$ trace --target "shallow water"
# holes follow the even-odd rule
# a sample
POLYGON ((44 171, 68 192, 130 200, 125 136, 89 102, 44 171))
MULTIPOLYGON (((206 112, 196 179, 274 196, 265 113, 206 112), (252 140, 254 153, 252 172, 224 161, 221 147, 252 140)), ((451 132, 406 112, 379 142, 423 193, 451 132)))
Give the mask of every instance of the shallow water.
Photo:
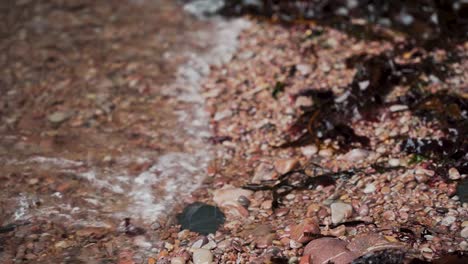
MULTIPOLYGON (((111 227, 128 217, 142 224, 150 224, 169 213, 172 206, 196 189, 204 178, 206 168, 211 158, 212 149, 206 139, 210 137, 209 117, 204 108, 204 101, 200 91, 200 82, 209 73, 210 67, 229 62, 236 47, 236 37, 248 23, 242 20, 227 21, 216 18, 201 21, 189 15, 174 1, 127 1, 120 5, 101 2, 85 1, 84 6, 62 6, 57 10, 47 4, 31 7, 36 14, 35 21, 25 21, 25 30, 13 33, 9 41, 25 46, 18 51, 10 50, 12 57, 18 55, 18 70, 26 80, 17 81, 17 72, 3 72, 12 77, 1 81, 7 85, 1 100, 0 117, 5 125, 0 128, 0 165, 2 169, 0 203, 0 226, 26 220, 47 219, 78 228, 84 226, 111 227), (57 113, 68 116, 63 120, 51 121, 50 115, 57 113), (53 64, 49 69, 42 64, 49 62, 53 64), (46 30, 49 34, 41 35, 46 30)), ((10 67, 14 63, 7 58, 1 62, 10 67)))

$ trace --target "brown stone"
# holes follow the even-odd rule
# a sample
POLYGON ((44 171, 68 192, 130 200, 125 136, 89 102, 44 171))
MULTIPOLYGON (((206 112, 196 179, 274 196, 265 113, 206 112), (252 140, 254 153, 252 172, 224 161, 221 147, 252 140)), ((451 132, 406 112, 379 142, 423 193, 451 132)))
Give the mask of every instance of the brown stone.
POLYGON ((275 161, 274 166, 277 172, 281 174, 284 174, 289 172, 296 168, 299 164, 299 162, 297 159, 291 158, 289 159, 280 159, 275 161))
POLYGON ((314 237, 314 235, 319 234, 320 234, 320 230, 319 226, 316 222, 311 219, 304 219, 301 223, 292 227, 290 234, 290 238, 296 241, 301 243, 305 243, 311 241, 314 237))
POLYGON ((325 237, 311 241, 305 248, 304 251, 304 256, 310 255, 312 263, 317 264, 333 263, 336 264, 347 264, 351 262, 358 256, 346 248, 347 243, 346 242, 336 238, 325 237))

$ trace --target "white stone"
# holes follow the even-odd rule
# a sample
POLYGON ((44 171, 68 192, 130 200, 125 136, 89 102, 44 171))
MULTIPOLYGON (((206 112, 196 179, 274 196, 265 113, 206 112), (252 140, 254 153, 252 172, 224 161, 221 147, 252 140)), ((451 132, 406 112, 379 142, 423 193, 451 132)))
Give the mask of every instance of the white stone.
POLYGON ((352 215, 352 206, 348 204, 340 202, 336 202, 336 203, 331 204, 331 219, 333 224, 337 224, 342 222, 348 217, 352 215))
POLYGON ((360 161, 368 157, 370 153, 369 152, 369 151, 362 149, 353 149, 344 155, 344 157, 347 161, 354 162, 360 161))
POLYGON ((453 180, 457 180, 461 178, 461 176, 459 172, 456 168, 450 168, 448 172, 449 176, 449 179, 453 180))
POLYGON ((213 255, 210 250, 199 248, 201 249, 198 249, 194 250, 193 255, 193 263, 196 264, 209 264, 213 263, 213 255))
POLYGON ((373 183, 367 184, 364 190, 362 191, 367 194, 372 193, 374 193, 376 190, 376 188, 374 184, 373 183))
POLYGON ((456 217, 454 216, 447 216, 442 219, 441 224, 445 226, 450 226, 456 221, 456 217))
POLYGON ((309 145, 311 146, 306 146, 301 148, 301 151, 304 156, 308 158, 310 158, 318 152, 318 148, 314 145, 309 145))
POLYGON ((390 159, 388 162, 390 166, 395 167, 400 165, 400 159, 390 159))
POLYGON ((390 105, 390 110, 391 112, 395 112, 404 111, 408 109, 408 106, 406 105, 392 105, 391 107, 390 105))

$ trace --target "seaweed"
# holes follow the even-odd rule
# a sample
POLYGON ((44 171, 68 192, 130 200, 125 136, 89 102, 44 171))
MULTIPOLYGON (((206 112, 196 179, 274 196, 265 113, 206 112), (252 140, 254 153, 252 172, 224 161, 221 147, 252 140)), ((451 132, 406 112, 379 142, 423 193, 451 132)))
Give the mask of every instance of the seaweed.
MULTIPOLYGON (((311 163, 311 166, 291 171, 282 175, 275 181, 264 181, 259 184, 245 184, 242 188, 254 191, 266 191, 264 190, 272 191, 273 201, 273 208, 276 209, 283 203, 281 201, 284 196, 295 190, 310 190, 315 189, 318 185, 327 186, 335 184, 337 180, 348 180, 357 173, 368 171, 368 168, 353 168, 348 170, 344 170, 336 172, 331 172, 324 169, 317 164, 311 163)), ((382 172, 399 169, 401 167, 386 167, 380 163, 376 163, 371 166, 374 170, 382 172)))

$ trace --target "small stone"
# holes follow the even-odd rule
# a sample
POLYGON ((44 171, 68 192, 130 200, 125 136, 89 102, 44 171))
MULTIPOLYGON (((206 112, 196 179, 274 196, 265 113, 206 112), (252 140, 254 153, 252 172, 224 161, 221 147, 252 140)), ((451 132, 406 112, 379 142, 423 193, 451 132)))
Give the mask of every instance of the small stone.
POLYGON ((199 248, 200 249, 195 249, 193 253, 193 263, 196 264, 209 264, 213 263, 213 255, 210 250, 199 248))
POLYGON ((460 233, 461 237, 465 238, 466 240, 468 237, 468 227, 464 227, 460 233))
POLYGON ((342 222, 348 217, 352 215, 352 206, 349 204, 344 203, 340 202, 335 203, 331 204, 331 214, 332 222, 333 224, 337 224, 342 222))
POLYGON ((335 228, 330 230, 330 234, 336 237, 339 237, 345 235, 346 231, 346 227, 345 225, 341 225, 335 228))
POLYGON ((309 97, 304 96, 300 96, 296 98, 294 106, 296 107, 294 108, 298 108, 306 106, 310 106, 314 103, 313 102, 309 97))
POLYGON ((49 122, 56 124, 59 124, 67 120, 70 116, 68 113, 60 111, 57 111, 49 115, 48 116, 47 118, 49 122))
POLYGON ((248 208, 251 202, 250 203, 250 199, 243 195, 242 195, 238 197, 237 202, 241 205, 246 208, 248 208))
POLYGON ((275 211, 275 215, 278 217, 284 216, 288 214, 289 212, 289 208, 280 208, 276 210, 275 211))
POLYGON ((383 216, 383 218, 389 221, 391 221, 395 220, 396 217, 394 212, 392 211, 385 211, 382 216, 383 216))
POLYGON ((289 246, 293 249, 297 249, 303 247, 303 244, 297 241, 291 239, 289 242, 289 246))
POLYGON ((38 183, 39 181, 39 179, 35 178, 31 178, 33 179, 28 180, 28 184, 30 185, 34 185, 38 183))
POLYGON ((367 205, 363 205, 361 206, 360 206, 358 210, 358 214, 361 216, 367 216, 369 213, 369 207, 367 205))
POLYGON ((320 155, 318 156, 325 157, 331 157, 333 155, 333 151, 330 149, 324 149, 320 150, 318 154, 320 155))
POLYGON ((171 259, 171 264, 185 264, 186 262, 184 258, 182 257, 175 257, 171 259))
POLYGON ((457 180, 461 178, 461 176, 459 172, 456 168, 451 168, 449 170, 448 169, 449 179, 453 180, 457 180))
POLYGON ((263 201, 260 206, 263 209, 267 210, 272 209, 272 202, 274 201, 270 200, 265 200, 267 201, 263 201))
POLYGON ((241 196, 248 198, 252 196, 253 192, 252 191, 240 188, 236 188, 228 187, 229 188, 218 189, 220 190, 215 190, 213 193, 213 201, 220 207, 228 205, 235 205, 239 204, 238 201, 241 196))
POLYGON ((390 159, 388 162, 390 166, 395 167, 399 166, 400 164, 400 159, 396 159, 396 158, 394 159, 390 159))
POLYGON ((449 216, 444 217, 441 222, 442 225, 446 226, 450 226, 456 221, 456 217, 454 216, 449 215, 449 216))
POLYGON ((300 243, 304 243, 308 242, 312 240, 316 234, 320 234, 320 230, 319 226, 314 220, 305 218, 300 224, 293 226, 290 232, 290 238, 300 243))
POLYGON ((71 243, 67 241, 63 240, 65 241, 60 241, 56 243, 55 243, 54 247, 59 249, 63 249, 67 248, 71 246, 71 243))
POLYGON ((330 65, 329 65, 325 63, 324 63, 319 66, 320 70, 321 70, 326 73, 328 73, 331 69, 330 65))
POLYGON ((310 73, 312 69, 310 65, 306 64, 298 64, 297 66, 296 64, 296 68, 303 76, 304 74, 304 76, 309 74, 310 73))
POLYGON ((391 107, 389 108, 391 112, 396 112, 408 110, 408 106, 406 105, 391 105, 393 106, 389 106, 391 107))
POLYGON ((374 184, 373 183, 367 184, 364 190, 362 191, 367 194, 372 193, 374 193, 376 190, 376 188, 374 184))
POLYGON ((366 150, 362 149, 353 149, 344 155, 344 159, 350 162, 357 162, 365 159, 369 156, 370 152, 366 150))
POLYGON ((279 176, 272 164, 262 163, 256 168, 254 176, 252 180, 252 183, 262 183, 260 182, 265 181, 276 180, 279 176))
POLYGON ((290 158, 292 159, 280 159, 275 161, 274 166, 277 172, 281 174, 284 174, 289 172, 294 169, 299 165, 299 161, 296 159, 290 158))
POLYGON ((382 194, 386 194, 390 193, 391 189, 387 186, 383 186, 385 187, 382 187, 380 191, 382 194))
POLYGON ((318 148, 314 145, 309 145, 311 146, 306 146, 301 148, 301 151, 304 156, 308 158, 310 158, 318 152, 318 148))

